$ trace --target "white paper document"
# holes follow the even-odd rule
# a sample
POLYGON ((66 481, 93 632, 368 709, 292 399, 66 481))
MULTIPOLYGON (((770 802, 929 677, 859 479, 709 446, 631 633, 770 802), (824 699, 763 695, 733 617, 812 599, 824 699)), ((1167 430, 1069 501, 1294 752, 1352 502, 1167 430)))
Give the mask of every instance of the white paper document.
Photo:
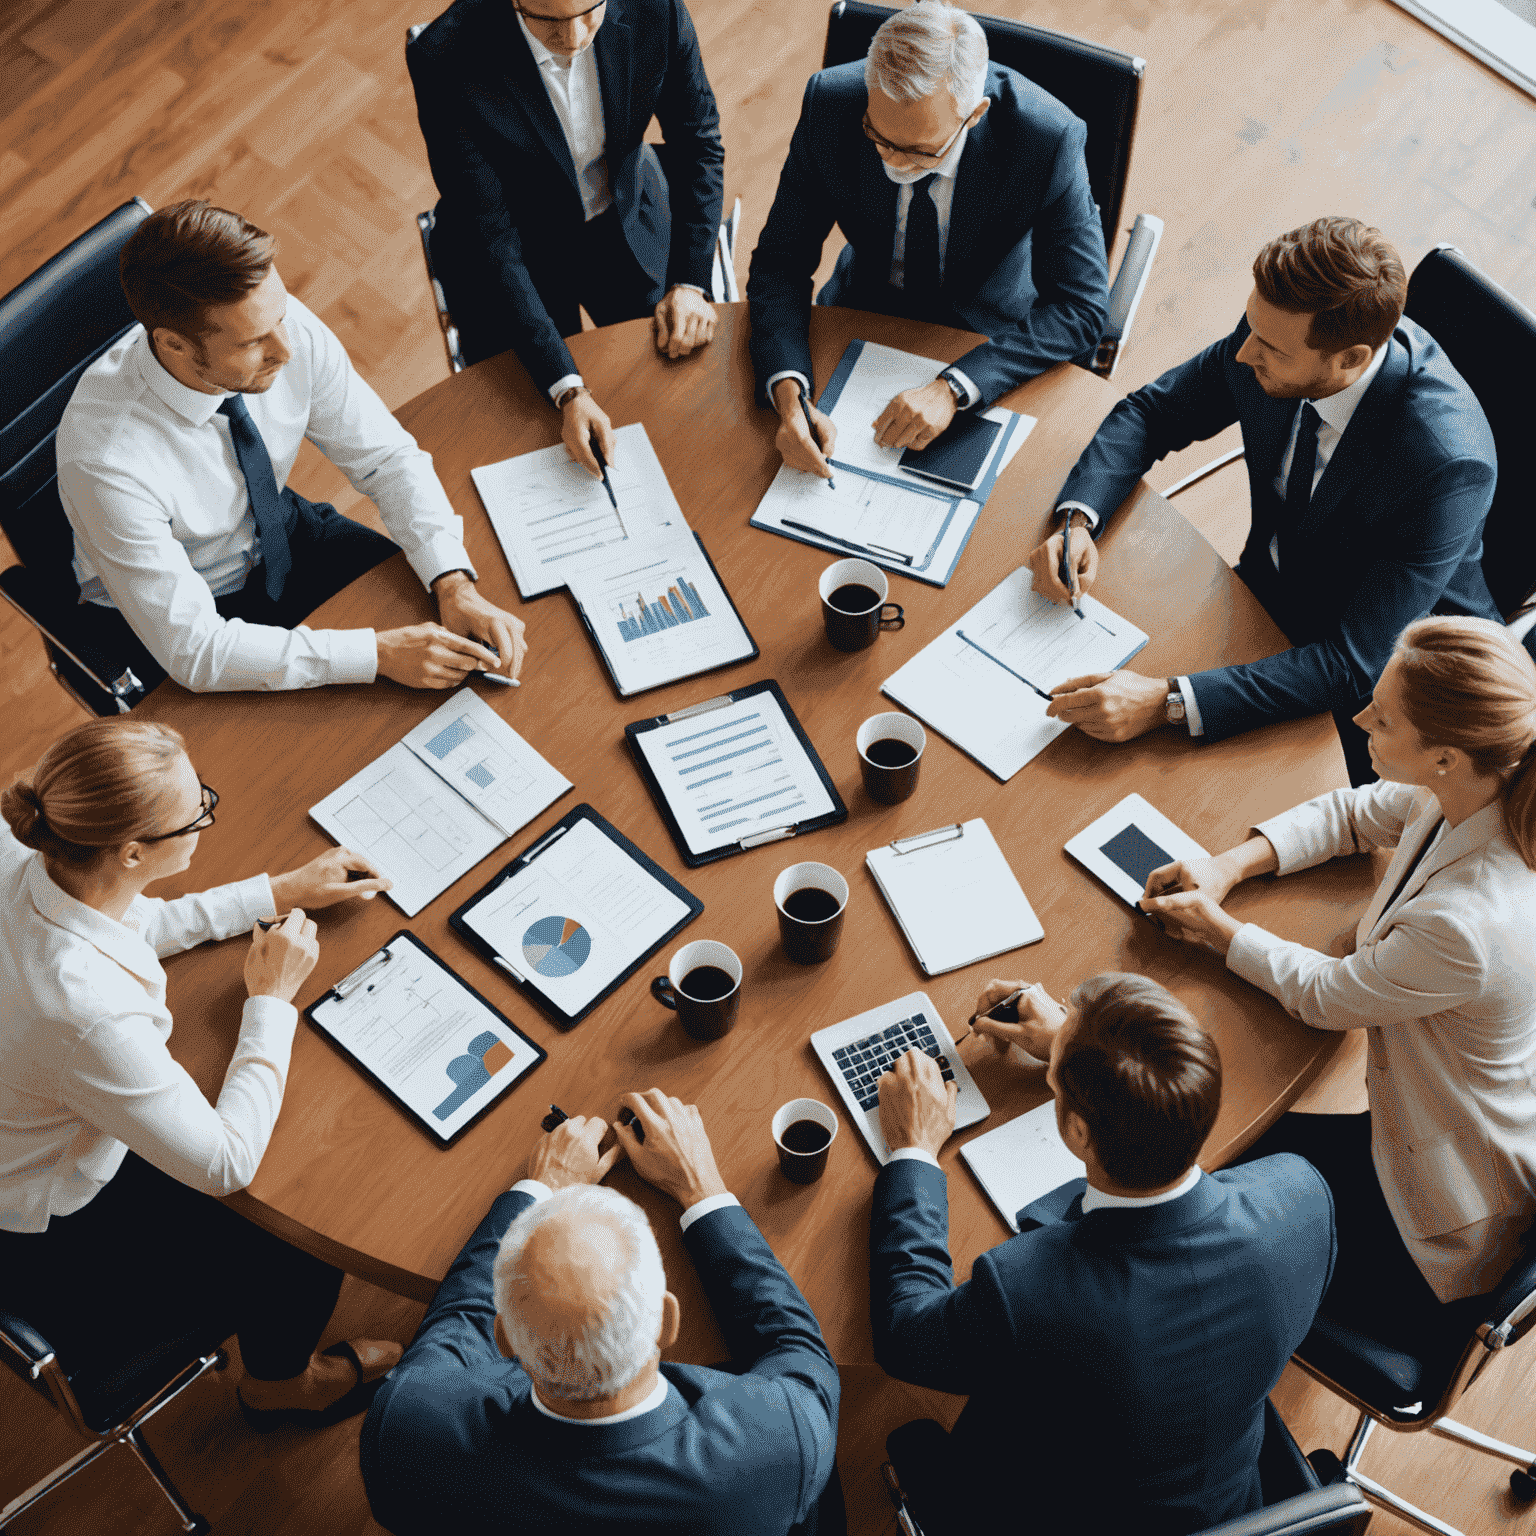
POLYGON ((460 690, 414 731, 312 808, 311 818, 339 844, 368 857, 394 883, 386 896, 411 918, 572 785, 468 688, 460 690))
POLYGON ((1057 1126, 1054 1099, 965 1144, 960 1153, 1011 1230, 1019 1232, 1015 1212, 1068 1181, 1085 1176, 1085 1165, 1062 1143, 1057 1126))
MULTIPOLYGON (((900 468, 901 449, 881 447, 875 440, 872 426, 896 394, 933 382, 946 363, 866 341, 830 412, 838 433, 832 462, 877 474, 908 478, 908 473, 900 468)), ((1036 423, 1036 418, 1022 416, 1014 433, 1001 432, 981 473, 984 479, 992 473, 994 458, 1001 452, 999 471, 1011 461, 1036 423)), ((1006 425, 1013 413, 995 406, 983 414, 1006 425)))
POLYGON ((465 913, 462 920, 554 1004, 568 1014, 578 1013, 686 916, 689 907, 593 823, 581 818, 534 858, 465 913))
POLYGON ((756 649, 696 537, 684 527, 617 544, 588 555, 570 573, 570 591, 609 666, 620 694, 626 696, 751 657, 756 649))
POLYGON ((448 1139, 541 1058, 541 1053, 430 956, 402 937, 385 947, 390 959, 380 967, 376 956, 357 971, 368 980, 342 997, 330 996, 314 1006, 313 1018, 443 1140, 448 1139))
POLYGON ((1084 618, 1034 593, 1030 569, 1022 566, 887 680, 881 689, 1006 782, 1069 726, 1045 715, 1050 689, 1074 676, 1120 668, 1148 642, 1146 634, 1088 594, 1080 599, 1084 618))
POLYGON ((617 428, 618 452, 608 474, 619 506, 615 509, 602 482, 572 460, 562 443, 471 470, 471 474, 524 599, 566 586, 570 573, 597 550, 647 536, 664 527, 685 528, 686 522, 642 423, 617 428))
POLYGON ((865 859, 926 975, 937 975, 1042 940, 1045 933, 984 819, 976 818, 960 826, 909 838, 869 851, 865 859))
POLYGON ((697 855, 779 827, 797 824, 831 813, 835 808, 816 768, 772 693, 759 693, 730 704, 638 734, 637 740, 692 854, 697 855))

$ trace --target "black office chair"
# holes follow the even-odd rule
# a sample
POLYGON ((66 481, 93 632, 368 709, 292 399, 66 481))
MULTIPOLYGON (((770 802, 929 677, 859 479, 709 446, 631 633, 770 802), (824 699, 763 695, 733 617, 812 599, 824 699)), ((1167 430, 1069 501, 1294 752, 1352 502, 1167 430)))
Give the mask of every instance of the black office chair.
POLYGON ((1330 1451, 1314 1451, 1309 1458, 1325 1483, 1341 1479, 1357 1485, 1366 1497, 1422 1529, 1443 1536, 1461 1536, 1454 1528, 1421 1510, 1359 1470, 1360 1459, 1376 1425, 1400 1432, 1427 1431, 1524 1465, 1510 1476, 1511 1491, 1518 1500, 1536 1499, 1536 1459, 1532 1452, 1501 1442, 1444 1416, 1493 1361, 1524 1337, 1536 1321, 1536 1233, 1532 1231, 1521 1256, 1482 1312, 1487 1315, 1470 1333, 1447 1326, 1438 1337, 1425 1337, 1411 1354, 1389 1346, 1321 1312, 1293 1360, 1304 1371, 1359 1410, 1358 1421, 1342 1461, 1330 1451))
MULTIPOLYGON (((1067 35, 1020 22, 975 14, 987 40, 991 61, 1018 71, 1050 93, 1088 126, 1085 156, 1092 192, 1103 223, 1106 254, 1112 256, 1128 177, 1145 60, 1067 35)), ((1113 375, 1146 286, 1163 228, 1162 219, 1144 213, 1135 219, 1124 256, 1110 288, 1108 317, 1092 368, 1106 379, 1113 375)), ((877 28, 896 11, 864 0, 837 0, 830 9, 822 68, 864 59, 877 28)))
MULTIPOLYGON (((1340 1536, 1360 1536, 1370 1522, 1372 1509, 1356 1488, 1343 1480, 1326 1487, 1296 1444, 1271 1401, 1265 1400, 1265 1433, 1258 1462, 1264 1508, 1202 1531, 1198 1536, 1340 1536)), ((926 1458, 944 1457, 947 1437, 940 1426, 930 1419, 903 1426, 892 1435, 887 1446, 900 1461, 910 1454, 926 1458)), ((888 1461, 880 1469, 903 1536, 926 1536, 900 1484, 899 1469, 888 1461)), ((1094 1510, 1092 1489, 1083 1490, 1083 1526, 1088 1529, 1094 1510)))
POLYGON ((175 1510, 184 1533, 205 1533, 212 1529, 208 1521, 191 1510, 141 1435, 141 1425, 211 1370, 223 1370, 228 1358, 216 1339, 182 1338, 129 1358, 94 1360, 70 1369, 61 1362, 47 1340, 20 1317, 0 1311, 0 1361, 71 1423, 78 1434, 92 1442, 54 1471, 0 1509, 0 1532, 55 1488, 116 1445, 123 1444, 133 1451, 175 1510))
MULTIPOLYGON (((417 214, 416 220, 429 282, 433 293, 437 317, 451 372, 459 373, 467 366, 462 353, 458 328, 453 321, 441 283, 436 276, 429 243, 435 226, 435 211, 430 209, 417 214)), ((734 268, 737 235, 741 216, 741 201, 737 197, 730 215, 720 226, 713 255, 709 298, 715 303, 736 302, 741 298, 734 268)), ((407 28, 407 50, 429 24, 413 24, 407 28)))
POLYGON ((118 257, 124 243, 152 209, 137 197, 113 211, 0 300, 0 524, 21 562, 0 573, 0 593, 39 630, 57 681, 85 708, 99 715, 126 713, 145 691, 124 658, 112 655, 82 630, 78 586, 72 573, 73 536, 57 494, 54 439, 63 411, 82 373, 135 324, 118 280, 118 257))

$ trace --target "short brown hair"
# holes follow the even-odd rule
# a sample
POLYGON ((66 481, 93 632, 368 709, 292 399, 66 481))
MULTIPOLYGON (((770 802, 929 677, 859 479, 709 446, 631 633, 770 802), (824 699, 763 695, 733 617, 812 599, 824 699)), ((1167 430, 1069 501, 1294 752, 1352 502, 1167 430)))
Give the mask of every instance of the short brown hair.
POLYGON ((276 247, 275 239, 237 213, 210 205, 206 200, 187 200, 155 211, 135 230, 120 253, 120 279, 129 307, 151 336, 162 327, 195 342, 212 330, 205 315, 208 309, 238 303, 270 274, 276 247))
POLYGON ((98 719, 81 724, 56 740, 46 751, 29 779, 19 778, 0 794, 0 812, 21 845, 42 852, 45 857, 76 865, 90 864, 105 850, 160 831, 168 789, 168 769, 185 750, 182 735, 164 724, 127 719, 98 719))
POLYGON ((1407 278, 1397 253, 1378 231, 1353 218, 1326 217, 1274 238, 1260 252, 1252 265, 1256 288, 1264 301, 1288 313, 1313 316, 1305 344, 1314 350, 1330 355, 1362 343, 1374 350, 1387 341, 1402 315, 1407 293, 1407 278))
POLYGON ((1159 984, 1141 975, 1109 972, 1087 979, 1073 993, 1078 1016, 1055 1068, 1061 1106, 1079 1115, 1087 1126, 1100 1165, 1111 1180, 1127 1189, 1154 1189, 1170 1183, 1193 1164, 1216 1119, 1221 1097, 1221 1061, 1216 1045, 1179 1001, 1159 984))
POLYGON ((1406 628, 1397 641, 1404 715, 1426 747, 1451 746, 1466 754, 1476 772, 1501 780, 1501 803, 1505 832, 1527 865, 1536 871, 1536 663, 1505 626, 1486 619, 1441 615, 1416 621, 1406 628))

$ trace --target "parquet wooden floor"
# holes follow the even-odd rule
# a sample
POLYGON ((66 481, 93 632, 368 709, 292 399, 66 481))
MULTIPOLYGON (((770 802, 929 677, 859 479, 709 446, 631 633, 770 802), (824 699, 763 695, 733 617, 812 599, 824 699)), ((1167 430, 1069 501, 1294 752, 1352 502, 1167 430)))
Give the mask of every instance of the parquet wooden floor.
MULTIPOLYGON (((412 216, 435 199, 403 60, 404 28, 435 13, 421 0, 0 0, 0 293, 130 195, 158 204, 200 194, 241 210, 281 237, 284 280, 335 329, 386 402, 397 406, 446 374, 412 216)), ((1000 0, 991 8, 1120 47, 1149 61, 1127 209, 1164 217, 1165 240, 1117 382, 1132 389, 1227 330, 1242 309, 1252 254, 1268 235, 1324 212, 1354 212, 1380 225, 1411 264, 1436 242, 1449 240, 1530 303, 1536 290, 1536 110, 1528 98, 1382 0, 1000 0)), ((357 1536, 374 1531, 356 1471, 356 1421, 313 1436, 252 1437, 233 1409, 234 1372, 200 1386, 151 1425, 149 1439, 220 1536, 357 1536)), ((728 195, 743 198, 740 277, 769 207, 806 77, 820 62, 825 0, 693 0, 692 9, 724 120, 728 195)), ((1502 1465, 1441 1440, 1378 1433, 1367 1469, 1473 1535, 1536 1533, 1536 1517, 1509 1504, 1502 1465)), ((874 1472, 883 1428, 924 1411, 951 1418, 960 1404, 888 1383, 873 1367, 846 1373, 841 1458, 855 1536, 894 1529, 874 1472)), ((142 1473, 124 1452, 95 1466, 14 1528, 17 1536, 170 1532, 174 1523, 142 1473)), ((25 768, 79 713, 50 678, 34 635, 6 609, 0 616, 0 776, 25 768)), ((7 1375, 0 1379, 0 1502, 61 1461, 76 1447, 57 1419, 7 1375)), ((1470 1394, 1464 1419, 1504 1439, 1529 1441, 1536 1347, 1528 1345, 1470 1394)), ((1343 1448, 1353 1415, 1290 1368, 1276 1398, 1303 1445, 1343 1448)), ((1184 496, 1179 506, 1232 558, 1246 519, 1244 475, 1231 470, 1184 496)), ((422 1309, 349 1279, 335 1330, 409 1337, 422 1309)), ((340 476, 308 451, 293 481, 306 494, 369 517, 340 476)), ((1170 458, 1151 477, 1164 486, 1223 446, 1223 441, 1170 458)), ((1337 1101, 1359 1094, 1357 1056, 1328 1089, 1337 1101)), ((1395 1536, 1409 1527, 1379 1514, 1372 1531, 1395 1536)))

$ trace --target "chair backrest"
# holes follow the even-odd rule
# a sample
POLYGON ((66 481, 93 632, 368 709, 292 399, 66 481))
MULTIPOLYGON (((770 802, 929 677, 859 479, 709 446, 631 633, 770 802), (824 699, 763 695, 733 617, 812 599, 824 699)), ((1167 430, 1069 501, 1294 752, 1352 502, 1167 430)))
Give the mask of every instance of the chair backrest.
MULTIPOLYGON (((1145 64, 1142 59, 1058 32, 1010 20, 976 14, 974 18, 986 34, 991 61, 1016 70, 1056 98, 1087 125, 1086 160, 1092 192, 1102 220, 1107 255, 1112 252, 1124 199, 1145 64)), ((895 10, 863 0, 836 0, 830 10, 822 68, 864 58, 876 30, 895 10)))
POLYGON ((69 567, 74 540, 57 500, 54 437, 64 409, 82 373, 134 323, 118 278, 118 255, 129 237, 152 209, 136 197, 113 211, 0 300, 0 523, 20 559, 37 578, 74 587, 69 567))
POLYGON ((1498 486, 1484 532, 1483 572, 1501 615, 1510 616, 1536 584, 1536 519, 1524 477, 1531 427, 1530 380, 1536 369, 1536 314, 1482 273, 1455 246, 1442 244, 1426 254, 1410 276, 1405 313, 1432 335, 1479 400, 1492 428, 1499 464, 1498 486))

